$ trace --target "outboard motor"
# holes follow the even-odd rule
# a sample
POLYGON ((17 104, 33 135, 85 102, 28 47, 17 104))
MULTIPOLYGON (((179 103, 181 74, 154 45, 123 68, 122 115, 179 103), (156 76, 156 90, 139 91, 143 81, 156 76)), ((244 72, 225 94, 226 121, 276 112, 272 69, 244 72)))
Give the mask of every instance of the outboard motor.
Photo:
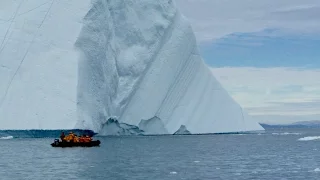
POLYGON ((59 139, 55 139, 54 142, 55 145, 58 145, 59 143, 59 139))

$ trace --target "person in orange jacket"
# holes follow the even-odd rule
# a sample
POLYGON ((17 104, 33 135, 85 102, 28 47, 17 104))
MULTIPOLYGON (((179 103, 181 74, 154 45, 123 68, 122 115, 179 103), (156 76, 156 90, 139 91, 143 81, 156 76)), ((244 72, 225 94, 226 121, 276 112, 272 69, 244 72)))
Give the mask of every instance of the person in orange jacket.
POLYGON ((86 137, 90 143, 92 140, 92 138, 91 137, 87 135, 86 137))
POLYGON ((79 142, 82 142, 80 143, 85 142, 85 136, 83 135, 79 138, 79 142))
POLYGON ((92 138, 91 140, 91 136, 90 138, 87 134, 86 136, 83 136, 83 142, 87 142, 85 143, 91 142, 92 138))
POLYGON ((79 139, 77 135, 75 135, 73 139, 74 144, 75 143, 78 143, 79 141, 79 139))
POLYGON ((69 135, 68 134, 65 138, 64 137, 65 141, 70 142, 74 142, 75 136, 76 135, 72 132, 70 132, 69 135))

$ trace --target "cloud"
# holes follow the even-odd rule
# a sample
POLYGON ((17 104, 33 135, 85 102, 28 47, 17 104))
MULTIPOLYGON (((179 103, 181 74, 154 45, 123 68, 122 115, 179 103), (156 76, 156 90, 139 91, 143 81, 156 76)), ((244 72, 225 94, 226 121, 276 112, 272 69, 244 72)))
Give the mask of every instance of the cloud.
POLYGON ((270 117, 274 118, 268 121, 277 121, 282 122, 295 121, 298 117, 302 120, 315 120, 310 118, 320 117, 320 77, 320 69, 294 68, 264 68, 242 67, 225 67, 221 68, 212 68, 212 72, 229 93, 250 115, 257 116, 261 121, 265 122, 270 117), (294 116, 296 118, 288 118, 294 116))
POLYGON ((240 33, 257 32, 262 31, 265 29, 279 29, 283 32, 297 34, 320 33, 320 24, 318 23, 320 20, 320 1, 316 0, 309 0, 305 1, 297 0, 285 0, 277 1, 261 0, 257 1, 247 0, 236 1, 232 0, 175 0, 180 10, 189 20, 199 41, 204 42, 220 38, 229 34, 240 32, 240 33))

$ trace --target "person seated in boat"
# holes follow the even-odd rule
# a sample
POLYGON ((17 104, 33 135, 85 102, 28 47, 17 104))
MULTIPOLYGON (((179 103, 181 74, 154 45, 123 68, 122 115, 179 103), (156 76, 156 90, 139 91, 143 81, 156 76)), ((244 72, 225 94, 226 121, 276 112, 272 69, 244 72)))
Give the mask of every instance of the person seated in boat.
POLYGON ((87 136, 83 135, 82 139, 81 137, 82 140, 81 141, 85 143, 88 143, 92 141, 92 138, 90 136, 86 135, 87 136))
POLYGON ((78 143, 79 142, 79 138, 75 133, 73 140, 74 143, 78 143))
POLYGON ((79 142, 83 143, 84 141, 85 143, 85 135, 83 135, 79 138, 79 142))
POLYGON ((74 142, 75 136, 76 135, 72 132, 70 132, 69 135, 68 134, 65 138, 64 137, 65 141, 70 142, 74 142))
POLYGON ((92 140, 92 139, 88 134, 86 137, 90 143, 92 140))
POLYGON ((61 141, 65 141, 65 135, 63 131, 62 132, 60 136, 61 141))

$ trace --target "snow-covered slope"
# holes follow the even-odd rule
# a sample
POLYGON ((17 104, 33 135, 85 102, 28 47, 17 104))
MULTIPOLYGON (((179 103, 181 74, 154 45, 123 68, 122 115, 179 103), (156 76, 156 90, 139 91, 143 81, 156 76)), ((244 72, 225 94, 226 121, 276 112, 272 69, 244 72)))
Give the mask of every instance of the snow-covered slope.
POLYGON ((5 129, 52 128, 87 128, 105 134, 173 134, 182 131, 193 133, 207 133, 249 131, 263 129, 258 123, 252 120, 221 86, 211 73, 200 57, 193 32, 188 22, 178 11, 173 1, 169 0, 152 1, 148 0, 120 0, 112 1, 102 0, 84 1, 74 0, 30 1, 0 1, 0 67, 0 111, 0 128, 5 129))

